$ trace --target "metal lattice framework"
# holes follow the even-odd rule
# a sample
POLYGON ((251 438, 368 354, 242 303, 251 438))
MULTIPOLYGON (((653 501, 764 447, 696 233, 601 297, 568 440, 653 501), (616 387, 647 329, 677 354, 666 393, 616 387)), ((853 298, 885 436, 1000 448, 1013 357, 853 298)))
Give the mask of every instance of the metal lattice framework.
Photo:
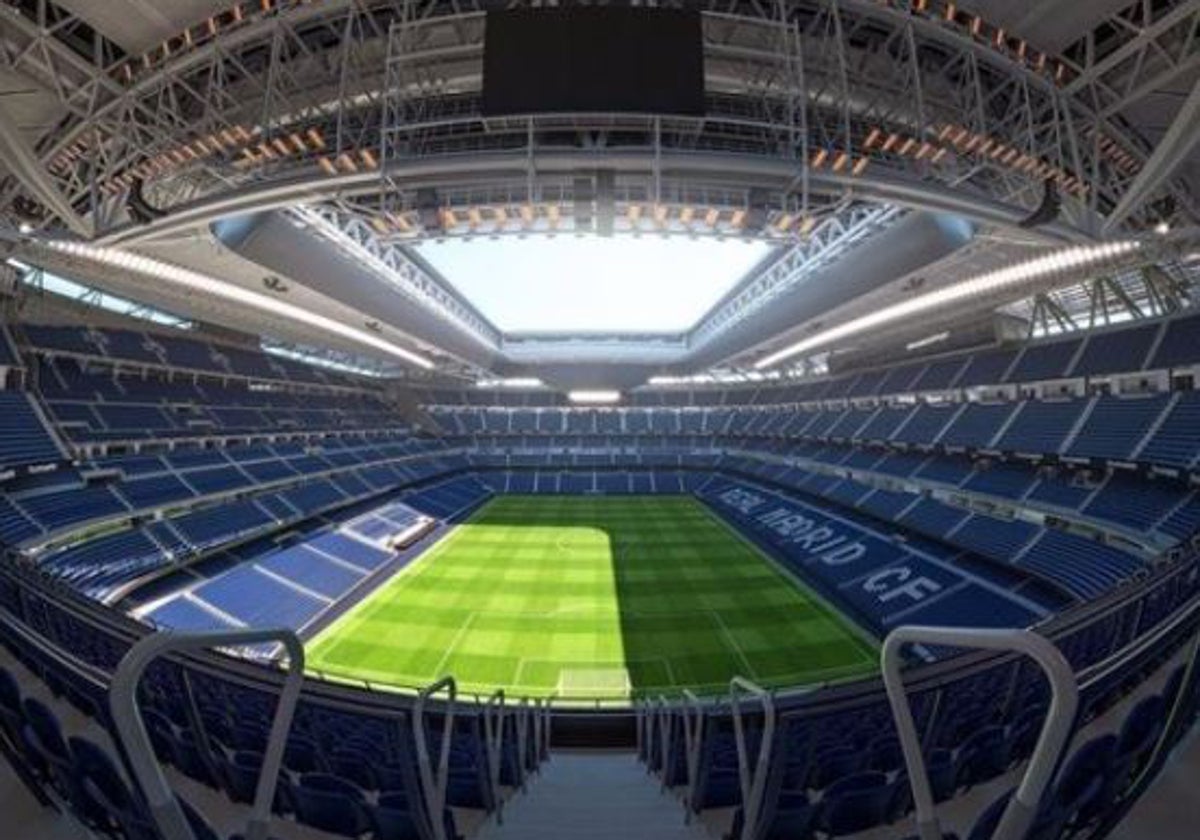
POLYGON ((1128 271, 1102 274, 1068 286, 1036 294, 1028 299, 1004 308, 1004 312, 1017 316, 1028 322, 1030 337, 1097 328, 1116 323, 1173 315, 1196 304, 1200 287, 1200 263, 1171 260, 1163 265, 1151 265, 1128 271))
POLYGON ((764 269, 739 287, 733 295, 714 310, 697 326, 690 337, 693 346, 699 346, 743 320, 753 316, 780 296, 830 264, 850 249, 891 225, 903 215, 896 207, 864 204, 849 208, 846 212, 832 214, 812 231, 811 235, 798 241, 785 250, 764 269))
POLYGON ((468 302, 451 291, 437 278, 416 262, 402 248, 374 236, 374 232, 361 218, 340 213, 333 207, 294 210, 293 216, 317 235, 330 239, 344 252, 354 257, 379 276, 393 285, 399 292, 430 312, 456 325, 488 347, 498 346, 501 338, 499 331, 468 302))
POLYGON ((84 44, 76 21, 46 0, 37 0, 32 17, 11 7, 2 19, 4 66, 38 80, 62 102, 64 117, 13 170, 0 199, 28 194, 79 232, 131 240, 238 211, 338 196, 376 202, 383 222, 419 228, 418 191, 471 182, 524 193, 532 203, 582 170, 611 169, 620 188, 639 186, 651 206, 670 184, 677 191, 731 193, 723 209, 764 197, 773 222, 793 213, 797 225, 814 196, 845 197, 953 210, 990 223, 1011 224, 1038 206, 1047 180, 1064 196, 1063 221, 1045 232, 1063 239, 1095 235, 1115 209, 1117 226, 1143 228, 1170 214, 1181 223, 1197 217, 1192 196, 1171 176, 1182 140, 1161 154, 1121 117, 1124 107, 1168 80, 1182 78, 1200 61, 1196 35, 1200 0, 1140 5, 1145 17, 1126 12, 1061 58, 1042 55, 938 2, 849 0, 705 1, 707 113, 703 120, 629 115, 565 115, 488 120, 479 112, 483 0, 332 0, 318 4, 275 0, 213 20, 145 57, 129 57, 91 30, 84 44), (134 229, 123 208, 131 190, 167 216, 134 229))

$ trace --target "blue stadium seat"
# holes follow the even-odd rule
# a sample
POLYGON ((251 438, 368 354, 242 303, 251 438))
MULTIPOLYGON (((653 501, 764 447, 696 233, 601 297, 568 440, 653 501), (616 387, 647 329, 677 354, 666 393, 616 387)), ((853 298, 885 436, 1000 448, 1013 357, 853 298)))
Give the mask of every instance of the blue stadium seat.
POLYGON ((886 774, 875 771, 865 771, 842 778, 826 789, 821 801, 818 822, 819 828, 826 836, 835 837, 856 833, 882 824, 887 820, 894 793, 894 787, 886 774))
POLYGON ((0 469, 27 465, 53 463, 62 460, 63 455, 35 411, 28 395, 20 392, 0 391, 0 469))
POLYGON ((340 836, 359 837, 371 827, 366 801, 362 791, 352 783, 338 777, 321 773, 306 773, 291 789, 290 794, 298 822, 305 825, 340 836))

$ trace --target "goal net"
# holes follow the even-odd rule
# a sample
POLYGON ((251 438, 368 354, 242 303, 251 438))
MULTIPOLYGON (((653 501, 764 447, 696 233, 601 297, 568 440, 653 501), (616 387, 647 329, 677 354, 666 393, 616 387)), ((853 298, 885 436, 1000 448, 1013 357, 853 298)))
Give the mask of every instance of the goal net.
POLYGON ((560 671, 557 690, 559 696, 565 699, 576 698, 622 698, 630 696, 631 684, 628 670, 623 667, 606 667, 604 668, 564 669, 560 671))

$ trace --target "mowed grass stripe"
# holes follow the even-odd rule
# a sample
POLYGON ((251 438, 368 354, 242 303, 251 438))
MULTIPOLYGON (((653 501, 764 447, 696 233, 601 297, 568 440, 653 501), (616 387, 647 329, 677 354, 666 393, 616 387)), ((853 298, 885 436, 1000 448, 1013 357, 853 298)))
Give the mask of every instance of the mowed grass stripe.
MULTIPOLYGON (((708 693, 722 691, 733 675, 748 676, 768 686, 780 687, 869 672, 874 669, 875 653, 837 612, 793 584, 750 544, 743 541, 691 497, 504 496, 497 498, 307 645, 310 669, 346 677, 417 687, 452 673, 464 691, 483 694, 501 687, 512 695, 537 697, 558 694, 564 673, 577 690, 581 672, 626 672, 633 692, 674 694, 686 688, 708 693)), ((627 693, 606 685, 595 693, 608 698, 627 693)))

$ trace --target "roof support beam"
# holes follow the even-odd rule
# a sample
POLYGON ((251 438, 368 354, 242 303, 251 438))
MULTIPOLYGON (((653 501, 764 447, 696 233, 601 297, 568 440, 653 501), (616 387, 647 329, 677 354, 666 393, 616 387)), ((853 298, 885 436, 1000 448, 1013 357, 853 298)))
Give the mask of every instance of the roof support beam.
POLYGON ((1200 80, 1194 86, 1165 134, 1107 218, 1103 229, 1106 234, 1113 231, 1161 185, 1167 180, 1189 154, 1200 139, 1196 126, 1200 123, 1200 80))
POLYGON ((16 121, 5 106, 0 102, 0 157, 4 158, 11 173, 74 232, 89 239, 92 235, 90 227, 58 190, 53 180, 43 167, 32 148, 21 134, 16 121))

